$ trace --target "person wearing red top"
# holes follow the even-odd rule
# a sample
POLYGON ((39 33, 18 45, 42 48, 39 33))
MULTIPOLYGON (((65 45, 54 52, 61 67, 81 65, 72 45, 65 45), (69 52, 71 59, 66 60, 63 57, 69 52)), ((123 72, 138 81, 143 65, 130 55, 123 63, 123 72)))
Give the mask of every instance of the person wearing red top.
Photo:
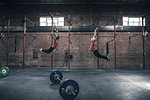
POLYGON ((97 27, 94 32, 94 36, 91 38, 90 47, 90 51, 92 51, 95 56, 99 58, 102 58, 108 61, 110 61, 110 58, 107 56, 105 56, 100 54, 96 47, 96 36, 97 32, 96 34, 97 27))
POLYGON ((42 49, 42 47, 39 51, 45 52, 46 53, 50 53, 57 47, 58 43, 59 36, 54 34, 52 34, 54 39, 53 45, 48 49, 42 49))

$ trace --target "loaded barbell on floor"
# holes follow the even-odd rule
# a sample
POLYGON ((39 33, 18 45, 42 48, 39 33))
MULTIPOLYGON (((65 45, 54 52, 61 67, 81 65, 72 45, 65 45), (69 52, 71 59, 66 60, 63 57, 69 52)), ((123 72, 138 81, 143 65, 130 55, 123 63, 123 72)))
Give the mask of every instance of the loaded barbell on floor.
POLYGON ((0 70, 0 76, 5 77, 9 74, 9 68, 7 67, 1 67, 0 70))
POLYGON ((50 74, 50 78, 51 82, 55 84, 59 84, 60 82, 59 92, 60 96, 65 100, 72 100, 78 95, 79 91, 79 86, 77 82, 71 79, 67 79, 64 81, 62 81, 63 78, 63 74, 59 71, 54 71, 50 74))

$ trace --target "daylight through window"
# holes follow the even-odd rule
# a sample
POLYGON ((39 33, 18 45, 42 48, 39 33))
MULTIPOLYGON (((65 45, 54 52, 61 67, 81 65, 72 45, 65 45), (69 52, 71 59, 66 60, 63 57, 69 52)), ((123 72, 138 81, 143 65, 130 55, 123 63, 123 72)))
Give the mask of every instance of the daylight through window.
MULTIPOLYGON (((52 26, 52 19, 49 17, 40 17, 40 26, 52 26)), ((54 17, 53 20, 54 26, 64 26, 64 17, 54 17)))
MULTIPOLYGON (((123 17, 123 26, 142 26, 142 17, 123 17)), ((144 27, 145 25, 145 17, 144 19, 144 27)))

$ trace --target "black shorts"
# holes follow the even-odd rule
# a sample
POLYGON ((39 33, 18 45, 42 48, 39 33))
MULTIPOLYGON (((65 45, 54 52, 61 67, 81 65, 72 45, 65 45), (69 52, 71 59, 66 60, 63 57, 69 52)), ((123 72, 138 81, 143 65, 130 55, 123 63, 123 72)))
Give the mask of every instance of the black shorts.
POLYGON ((98 50, 94 50, 93 53, 96 57, 100 58, 107 59, 107 56, 101 55, 98 50))
POLYGON ((52 52, 54 49, 55 48, 51 47, 48 49, 42 49, 43 52, 48 53, 52 52))

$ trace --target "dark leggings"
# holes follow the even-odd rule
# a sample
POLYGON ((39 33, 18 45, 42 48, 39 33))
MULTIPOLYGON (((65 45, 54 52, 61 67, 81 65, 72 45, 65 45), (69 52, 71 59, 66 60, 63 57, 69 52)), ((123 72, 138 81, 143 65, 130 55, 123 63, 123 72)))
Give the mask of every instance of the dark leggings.
POLYGON ((51 47, 48 49, 42 49, 43 52, 48 53, 52 52, 52 51, 55 49, 51 47))
POLYGON ((96 51, 93 51, 93 53, 96 57, 105 59, 106 60, 107 60, 107 56, 101 55, 98 50, 94 50, 96 51))

